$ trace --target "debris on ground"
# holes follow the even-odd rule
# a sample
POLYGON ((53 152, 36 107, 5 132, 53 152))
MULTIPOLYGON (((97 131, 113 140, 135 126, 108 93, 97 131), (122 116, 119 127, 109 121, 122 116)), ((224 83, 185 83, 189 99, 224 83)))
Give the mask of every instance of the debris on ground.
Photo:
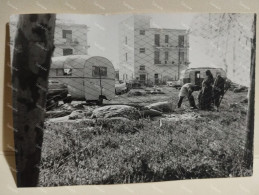
POLYGON ((174 111, 173 110, 173 104, 171 102, 167 102, 167 101, 165 102, 159 102, 151 104, 147 106, 146 107, 146 108, 151 109, 152 109, 162 112, 166 113, 174 111))
POLYGON ((165 94, 165 92, 164 92, 160 89, 158 88, 153 89, 151 92, 150 90, 150 94, 165 94))
POLYGON ((153 117, 162 116, 163 113, 157 110, 153 109, 148 109, 140 111, 140 115, 143 117, 151 117, 152 118, 153 117))
POLYGON ((239 102, 241 103, 248 103, 248 98, 244 98, 244 99, 239 102))
POLYGON ((69 110, 57 110, 53 111, 48 111, 45 113, 45 117, 48 118, 56 118, 66 116, 68 115, 73 111, 69 110))
POLYGON ((247 92, 248 91, 248 87, 241 85, 231 82, 230 85, 229 90, 233 91, 234 93, 247 92))
POLYGON ((130 96, 128 97, 133 96, 143 96, 147 95, 147 92, 143 90, 133 90, 129 91, 129 92, 127 96, 130 96))
POLYGON ((69 117, 68 119, 69 116, 62 116, 64 117, 52 118, 51 118, 46 121, 52 123, 59 122, 68 121, 69 117))
POLYGON ((244 86, 240 86, 240 87, 234 89, 233 91, 234 93, 247 92, 248 90, 248 88, 244 86))
POLYGON ((58 108, 61 110, 74 110, 74 107, 69 103, 65 103, 67 104, 63 104, 58 108))
POLYGON ((72 120, 85 118, 89 117, 88 118, 92 115, 92 112, 87 110, 86 111, 84 110, 77 110, 73 111, 69 116, 69 119, 72 120))
POLYGON ((109 106, 105 106, 94 109, 92 114, 91 118, 105 118, 120 117, 124 117, 130 119, 139 119, 140 115, 139 111, 135 108, 131 106, 125 105, 111 105, 109 106))
POLYGON ((115 122, 120 122, 120 121, 124 122, 128 122, 131 121, 127 118, 123 117, 113 117, 111 118, 98 118, 97 120, 98 122, 102 121, 115 122))

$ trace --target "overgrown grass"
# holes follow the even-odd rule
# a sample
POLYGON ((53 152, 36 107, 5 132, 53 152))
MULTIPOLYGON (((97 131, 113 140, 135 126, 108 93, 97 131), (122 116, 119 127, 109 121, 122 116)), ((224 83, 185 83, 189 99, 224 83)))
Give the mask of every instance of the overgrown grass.
POLYGON ((198 111, 202 117, 192 121, 178 121, 170 125, 165 125, 159 126, 159 121, 153 121, 149 119, 142 119, 128 122, 120 121, 113 123, 106 121, 91 123, 88 122, 70 123, 63 122, 50 124, 46 123, 44 138, 39 185, 44 186, 70 185, 89 184, 103 184, 124 183, 147 182, 197 178, 228 177, 248 176, 252 174, 252 170, 246 170, 243 166, 243 154, 245 146, 246 126, 246 116, 244 107, 240 106, 239 107, 229 108, 228 104, 224 104, 222 112, 214 112, 198 111))

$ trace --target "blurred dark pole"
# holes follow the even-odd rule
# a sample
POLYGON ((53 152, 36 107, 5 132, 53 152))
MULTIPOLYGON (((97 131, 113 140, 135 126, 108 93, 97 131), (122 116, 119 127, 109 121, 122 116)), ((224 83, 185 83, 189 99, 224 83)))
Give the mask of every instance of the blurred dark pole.
POLYGON ((253 27, 253 37, 251 43, 251 59, 250 78, 250 83, 249 98, 248 105, 247 124, 247 130, 246 145, 246 149, 244 159, 246 168, 248 169, 252 169, 253 165, 253 150, 254 130, 254 123, 255 95, 255 71, 256 51, 256 14, 254 14, 253 27))
POLYGON ((39 176, 39 166, 41 155, 41 149, 43 138, 43 127, 45 115, 46 96, 48 84, 48 76, 51 62, 51 58, 54 48, 55 14, 25 14, 19 16, 15 40, 12 67, 13 100, 13 120, 16 164, 17 176, 17 187, 32 187, 37 185, 39 176))

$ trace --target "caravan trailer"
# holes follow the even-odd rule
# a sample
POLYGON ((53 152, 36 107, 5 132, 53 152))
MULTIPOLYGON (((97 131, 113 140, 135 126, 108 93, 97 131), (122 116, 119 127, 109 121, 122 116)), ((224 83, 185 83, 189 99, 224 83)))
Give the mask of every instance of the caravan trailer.
POLYGON ((83 55, 71 55, 69 56, 53 57, 49 75, 49 79, 58 81, 67 85, 69 95, 71 100, 80 100, 93 101, 97 102, 101 104, 103 101, 103 99, 112 99, 115 95, 115 70, 112 63, 106 58, 98 56, 91 57, 83 55))
POLYGON ((217 73, 218 73, 224 78, 226 78, 226 72, 221 68, 204 67, 200 67, 198 68, 189 68, 185 70, 182 71, 180 77, 180 84, 181 86, 185 84, 186 83, 190 83, 201 86, 202 82, 206 75, 205 71, 210 70, 214 78, 215 78, 217 73))

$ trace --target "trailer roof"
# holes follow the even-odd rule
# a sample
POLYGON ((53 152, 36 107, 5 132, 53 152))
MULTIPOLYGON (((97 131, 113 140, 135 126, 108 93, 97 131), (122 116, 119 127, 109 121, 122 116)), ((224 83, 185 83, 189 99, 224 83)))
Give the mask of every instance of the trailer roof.
POLYGON ((68 56, 64 56, 52 57, 52 62, 60 61, 64 61, 68 59, 73 59, 71 60, 81 58, 86 60, 87 59, 88 59, 93 56, 81 55, 66 55, 68 56))
POLYGON ((224 70, 222 68, 208 67, 195 67, 193 68, 189 68, 185 70, 201 69, 220 69, 224 70))
POLYGON ((75 68, 82 68, 84 67, 86 62, 89 61, 97 60, 101 62, 105 62, 107 65, 108 66, 112 66, 113 68, 113 64, 106 58, 101 56, 96 56, 78 55, 68 55, 66 56, 52 57, 52 61, 51 68, 60 68, 69 67, 71 66, 75 68), (77 64, 76 65, 76 66, 73 65, 77 64))

